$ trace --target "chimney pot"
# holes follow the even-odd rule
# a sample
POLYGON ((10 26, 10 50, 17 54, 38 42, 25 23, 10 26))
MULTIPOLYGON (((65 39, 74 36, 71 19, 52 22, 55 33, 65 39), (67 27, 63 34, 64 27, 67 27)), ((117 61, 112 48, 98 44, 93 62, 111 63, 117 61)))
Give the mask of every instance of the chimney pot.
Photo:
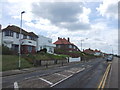
POLYGON ((68 42, 70 42, 70 38, 68 36, 68 42))

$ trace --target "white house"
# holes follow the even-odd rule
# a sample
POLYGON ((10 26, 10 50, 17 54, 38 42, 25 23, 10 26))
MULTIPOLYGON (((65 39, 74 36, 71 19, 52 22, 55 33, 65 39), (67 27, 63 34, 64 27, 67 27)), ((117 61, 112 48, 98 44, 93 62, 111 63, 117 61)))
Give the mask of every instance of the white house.
POLYGON ((38 50, 38 51, 42 49, 46 48, 48 53, 54 53, 54 48, 57 46, 54 44, 52 44, 52 39, 50 38, 45 37, 41 35, 38 35, 39 39, 38 37, 38 48, 37 46, 38 50))
MULTIPOLYGON (((3 44, 8 47, 16 51, 17 54, 19 47, 20 32, 20 28, 14 25, 10 25, 5 28, 1 30, 3 31, 1 32, 2 34, 2 44, 3 44)), ((21 30, 21 53, 25 54, 28 53, 35 53, 36 52, 37 40, 38 36, 32 32, 28 32, 22 29, 21 30)))
POLYGON ((17 54, 18 52, 19 46, 19 42, 21 42, 21 53, 25 54, 30 53, 35 53, 35 52, 40 50, 44 48, 46 48, 48 53, 54 53, 54 47, 56 47, 56 45, 52 44, 52 39, 39 35, 39 36, 32 32, 28 32, 22 29, 21 30, 22 31, 21 34, 21 41, 18 40, 20 40, 20 28, 14 25, 10 25, 0 31, 0 36, 2 36, 2 44, 3 44, 8 47, 16 51, 17 54))

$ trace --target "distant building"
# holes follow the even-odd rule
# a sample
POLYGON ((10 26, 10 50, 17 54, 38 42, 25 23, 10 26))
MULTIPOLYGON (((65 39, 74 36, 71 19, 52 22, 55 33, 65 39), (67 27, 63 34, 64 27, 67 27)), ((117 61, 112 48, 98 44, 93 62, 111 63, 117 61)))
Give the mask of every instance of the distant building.
POLYGON ((102 52, 99 50, 95 49, 94 51, 94 55, 98 56, 102 55, 102 52))
POLYGON ((89 48, 90 49, 86 49, 82 52, 89 54, 91 54, 97 56, 101 56, 102 54, 102 52, 101 51, 96 49, 94 50, 93 50, 89 48))
POLYGON ((89 48, 90 49, 87 49, 83 50, 84 53, 89 54, 94 54, 94 50, 93 50, 89 48))
POLYGON ((52 44, 52 39, 50 38, 45 37, 41 35, 37 36, 39 37, 38 40, 38 48, 37 46, 39 52, 42 48, 43 49, 46 48, 48 53, 54 53, 54 48, 57 46, 54 44, 52 44))

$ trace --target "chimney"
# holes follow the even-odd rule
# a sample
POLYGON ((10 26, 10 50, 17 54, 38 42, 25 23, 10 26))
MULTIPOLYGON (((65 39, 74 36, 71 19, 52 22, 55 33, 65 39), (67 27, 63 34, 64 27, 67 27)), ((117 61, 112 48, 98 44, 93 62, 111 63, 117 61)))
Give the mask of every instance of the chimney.
POLYGON ((68 36, 68 42, 70 42, 70 38, 68 36))
POLYGON ((58 37, 58 41, 60 38, 61 37, 58 37))

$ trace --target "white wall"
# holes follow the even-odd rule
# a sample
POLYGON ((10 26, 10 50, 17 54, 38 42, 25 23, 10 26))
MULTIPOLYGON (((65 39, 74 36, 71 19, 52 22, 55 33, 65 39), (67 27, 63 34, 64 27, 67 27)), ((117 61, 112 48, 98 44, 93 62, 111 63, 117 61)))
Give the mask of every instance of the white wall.
POLYGON ((69 57, 69 62, 74 62, 81 61, 81 57, 75 58, 69 57))
POLYGON ((42 48, 39 47, 41 47, 43 48, 41 49, 46 48, 48 53, 52 53, 50 52, 49 51, 50 47, 51 48, 53 53, 54 51, 54 47, 56 47, 56 45, 52 44, 52 39, 50 38, 45 37, 41 35, 39 35, 38 42, 38 47, 37 45, 38 51, 42 48))

